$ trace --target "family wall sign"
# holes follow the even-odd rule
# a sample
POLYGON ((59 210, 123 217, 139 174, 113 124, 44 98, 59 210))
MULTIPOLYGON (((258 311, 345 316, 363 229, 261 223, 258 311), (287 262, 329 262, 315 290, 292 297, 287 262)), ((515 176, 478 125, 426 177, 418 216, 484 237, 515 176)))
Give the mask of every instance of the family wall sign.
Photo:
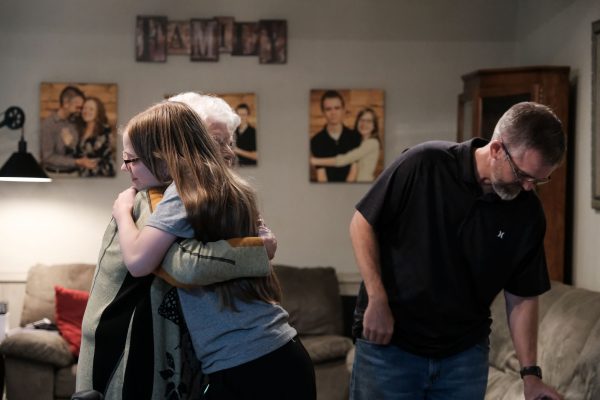
POLYGON ((166 62, 168 55, 184 55, 190 57, 190 61, 205 62, 218 62, 220 53, 228 53, 234 56, 258 56, 259 64, 285 64, 287 60, 287 20, 261 20, 253 22, 238 22, 232 17, 196 18, 184 21, 171 21, 165 16, 137 16, 135 38, 136 62, 166 62))

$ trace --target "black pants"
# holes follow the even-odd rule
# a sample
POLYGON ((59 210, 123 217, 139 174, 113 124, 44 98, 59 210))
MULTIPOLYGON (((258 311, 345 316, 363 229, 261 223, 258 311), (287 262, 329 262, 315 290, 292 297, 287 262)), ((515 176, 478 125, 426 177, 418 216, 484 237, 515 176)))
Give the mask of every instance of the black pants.
POLYGON ((209 375, 209 386, 205 396, 209 400, 316 400, 315 373, 311 359, 300 341, 297 337, 280 348, 266 355, 254 360, 232 368, 219 371, 209 375))

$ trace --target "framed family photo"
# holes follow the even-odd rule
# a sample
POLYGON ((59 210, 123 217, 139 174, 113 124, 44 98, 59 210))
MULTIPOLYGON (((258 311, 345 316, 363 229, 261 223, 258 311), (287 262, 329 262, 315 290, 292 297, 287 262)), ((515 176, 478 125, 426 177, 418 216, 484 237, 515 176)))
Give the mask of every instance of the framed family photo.
POLYGON ((117 89, 117 84, 73 83, 41 83, 40 88, 40 130, 41 164, 45 171, 54 178, 73 177, 114 177, 119 166, 116 156, 117 89))
POLYGON ((234 151, 237 157, 237 162, 240 167, 258 166, 257 136, 258 123, 257 102, 257 96, 253 93, 225 93, 216 95, 226 101, 237 114, 240 118, 240 125, 236 130, 234 134, 234 151))
POLYGON ((136 61, 145 62, 166 62, 167 56, 167 16, 138 16, 136 22, 136 31, 135 35, 136 49, 136 61))
POLYGON ((600 19, 592 24, 592 207, 600 211, 600 19))
POLYGON ((310 91, 309 139, 310 143, 309 178, 311 182, 325 183, 329 182, 364 183, 372 183, 383 170, 384 156, 384 90, 342 89, 319 89, 310 91))

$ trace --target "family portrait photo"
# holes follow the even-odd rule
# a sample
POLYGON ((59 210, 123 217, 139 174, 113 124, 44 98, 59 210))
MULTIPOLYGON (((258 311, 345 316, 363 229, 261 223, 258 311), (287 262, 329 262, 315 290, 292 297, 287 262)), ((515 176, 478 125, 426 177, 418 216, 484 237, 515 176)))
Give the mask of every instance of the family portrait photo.
POLYGON ((332 182, 373 182, 383 169, 384 155, 384 90, 350 90, 320 89, 311 91, 309 108, 310 112, 310 149, 309 172, 310 181, 319 183, 332 182))
POLYGON ((117 84, 67 83, 42 83, 40 87, 40 125, 41 163, 45 171, 54 178, 79 177, 114 177, 119 165, 116 160, 117 84))
POLYGON ((257 139, 257 99, 255 93, 225 93, 216 95, 226 101, 237 114, 240 118, 240 125, 236 130, 234 136, 234 152, 236 153, 238 165, 242 167, 254 166, 258 165, 257 139))

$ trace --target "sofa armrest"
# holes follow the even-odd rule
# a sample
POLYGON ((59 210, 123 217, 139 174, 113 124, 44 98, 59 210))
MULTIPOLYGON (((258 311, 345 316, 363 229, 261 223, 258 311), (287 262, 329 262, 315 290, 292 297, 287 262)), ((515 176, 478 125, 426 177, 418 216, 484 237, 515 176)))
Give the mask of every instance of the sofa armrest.
POLYGON ((345 359, 348 352, 352 347, 352 341, 350 338, 338 335, 313 335, 309 336, 301 336, 300 338, 311 359, 315 364, 338 359, 345 359))
POLYGON ((58 367, 65 367, 74 363, 75 361, 67 343, 58 332, 33 329, 20 329, 15 332, 10 334, 5 339, 0 345, 0 352, 6 356, 16 358, 20 358, 32 361, 49 364, 58 367))

